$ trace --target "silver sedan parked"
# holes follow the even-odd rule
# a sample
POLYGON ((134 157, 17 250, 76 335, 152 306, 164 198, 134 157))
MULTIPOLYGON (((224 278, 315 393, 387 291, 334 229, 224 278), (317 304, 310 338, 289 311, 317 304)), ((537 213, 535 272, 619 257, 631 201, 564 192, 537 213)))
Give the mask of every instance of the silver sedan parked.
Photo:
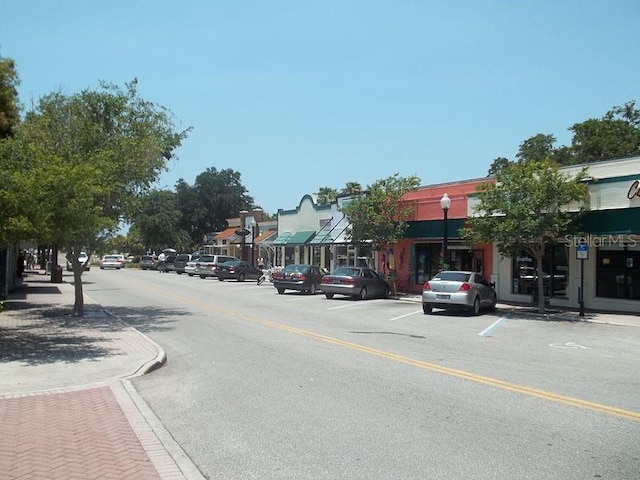
POLYGON ((423 285, 422 302, 424 314, 430 314, 434 308, 447 309, 469 309, 473 315, 478 315, 483 308, 495 309, 497 298, 493 283, 489 283, 480 273, 467 271, 444 271, 437 274, 423 285))
POLYGON ((321 288, 327 299, 331 299, 336 294, 349 296, 355 299, 365 299, 375 297, 386 298, 390 293, 390 285, 376 272, 370 268, 343 266, 338 268, 330 274, 322 277, 321 282, 321 288))

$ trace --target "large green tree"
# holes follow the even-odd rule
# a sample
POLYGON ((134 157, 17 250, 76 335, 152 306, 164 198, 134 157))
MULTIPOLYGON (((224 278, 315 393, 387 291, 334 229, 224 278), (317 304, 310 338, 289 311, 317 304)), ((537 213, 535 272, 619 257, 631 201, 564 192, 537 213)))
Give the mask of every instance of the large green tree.
MULTIPOLYGON (((631 101, 622 106, 614 107, 602 117, 591 119, 572 125, 569 129, 573 134, 570 146, 553 147, 557 140, 553 135, 543 134, 537 134, 522 142, 516 155, 516 162, 540 161, 547 159, 553 160, 558 166, 565 166, 640 155, 640 109, 636 109, 636 101, 631 101)), ((514 162, 504 157, 497 157, 491 165, 488 172, 488 176, 494 176, 498 171, 514 162)))
POLYGON ((379 180, 368 186, 362 194, 342 206, 342 210, 350 222, 349 236, 352 243, 371 243, 373 251, 381 251, 396 243, 402 238, 408 225, 407 220, 413 213, 413 205, 401 201, 404 194, 417 189, 420 184, 420 180, 417 176, 402 177, 397 173, 389 177, 379 180))
POLYGON ((631 156, 640 155, 640 128, 623 119, 604 118, 602 119, 592 119, 573 125, 570 129, 573 133, 571 148, 573 163, 587 163, 631 156))
POLYGON ((213 166, 197 176, 193 187, 180 178, 176 184, 177 206, 181 213, 179 228, 187 232, 195 245, 200 245, 205 234, 221 230, 227 227, 227 219, 237 215, 240 210, 249 210, 254 208, 253 198, 247 194, 247 189, 241 184, 241 174, 231 169, 218 170, 213 166))
MULTIPOLYGON (((586 176, 585 169, 572 177, 560 172, 556 164, 547 160, 537 162, 528 162, 511 164, 497 172, 494 182, 488 182, 479 186, 476 194, 479 202, 461 234, 471 243, 494 243, 502 257, 514 257, 525 251, 536 260, 536 265, 541 266, 546 245, 554 243, 565 234, 571 233, 572 224, 585 208, 587 199, 587 188, 584 182, 586 176)), ((538 307, 540 312, 544 312, 543 275, 537 275, 538 307)))
POLYGON ((20 105, 17 88, 20 83, 19 76, 16 69, 15 63, 12 59, 0 57, 0 139, 8 137, 20 120, 20 105))
POLYGON ((187 233, 180 228, 180 211, 177 205, 177 194, 167 190, 157 190, 153 189, 141 198, 139 213, 133 218, 141 242, 149 249, 159 251, 167 247, 172 247, 182 251, 191 248, 192 243, 187 233))
POLYGON ((27 192, 30 199, 30 220, 36 228, 33 239, 42 243, 64 246, 74 267, 75 295, 74 314, 81 317, 84 313, 83 291, 81 277, 83 271, 77 257, 81 251, 117 233, 118 225, 134 213, 138 197, 148 190, 166 167, 167 161, 186 136, 188 130, 177 132, 170 112, 165 108, 145 100, 137 94, 137 81, 132 81, 123 88, 103 82, 97 90, 87 89, 71 96, 56 92, 42 97, 34 110, 28 113, 10 141, 10 160, 19 165, 27 165, 29 174, 19 187, 27 192))
POLYGON ((11 137, 20 120, 20 106, 17 89, 20 82, 14 61, 0 56, 0 247, 8 247, 25 238, 25 234, 31 230, 29 219, 29 212, 26 207, 27 201, 26 191, 22 187, 25 177, 29 175, 29 164, 23 161, 15 154, 18 147, 9 143, 7 139, 11 137))

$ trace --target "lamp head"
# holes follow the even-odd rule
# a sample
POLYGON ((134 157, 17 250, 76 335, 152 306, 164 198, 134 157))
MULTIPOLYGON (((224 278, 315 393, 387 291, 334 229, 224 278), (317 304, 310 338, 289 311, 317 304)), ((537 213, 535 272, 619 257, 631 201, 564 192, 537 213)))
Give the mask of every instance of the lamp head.
POLYGON ((451 204, 451 200, 447 193, 445 193, 442 197, 440 201, 441 206, 443 210, 447 210, 450 208, 451 204))

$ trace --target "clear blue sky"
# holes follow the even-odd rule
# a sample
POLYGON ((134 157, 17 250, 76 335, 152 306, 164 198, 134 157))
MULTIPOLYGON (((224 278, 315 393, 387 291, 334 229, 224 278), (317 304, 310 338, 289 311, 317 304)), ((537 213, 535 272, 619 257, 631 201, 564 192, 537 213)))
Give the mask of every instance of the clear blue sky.
POLYGON ((640 2, 636 0, 439 1, 431 0, 218 1, 112 0, 106 2, 31 0, 3 0, 0 10, 0 55, 15 59, 21 79, 20 98, 26 106, 43 95, 59 89, 70 95, 104 80, 121 85, 137 77, 141 96, 173 111, 179 128, 194 127, 158 186, 172 189, 179 177, 190 183, 208 167, 236 169, 254 201, 270 213, 296 207, 303 196, 325 186, 341 189, 350 180, 366 185, 394 174, 419 176, 423 185, 485 176, 493 159, 502 156, 513 159, 521 142, 539 133, 555 135, 560 146, 570 143, 570 125, 600 116, 613 107, 640 98, 640 2))

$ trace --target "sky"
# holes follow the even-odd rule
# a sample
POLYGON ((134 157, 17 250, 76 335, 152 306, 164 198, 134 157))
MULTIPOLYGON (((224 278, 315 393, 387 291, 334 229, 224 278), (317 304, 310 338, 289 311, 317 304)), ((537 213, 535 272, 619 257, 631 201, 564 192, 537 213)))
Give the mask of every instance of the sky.
POLYGON ((3 0, 0 9, 0 56, 15 60, 20 78, 19 98, 28 110, 41 96, 58 91, 71 95, 86 89, 97 89, 101 80, 120 85, 137 78, 140 96, 172 111, 177 129, 193 128, 156 186, 172 190, 180 178, 193 186, 196 176, 210 168, 235 170, 255 203, 269 213, 296 208, 304 195, 316 193, 322 187, 343 188, 347 182, 359 182, 363 187, 393 175, 420 177, 422 186, 485 177, 495 157, 514 159, 521 142, 537 134, 555 135, 558 146, 571 144, 570 127, 633 100, 640 101, 640 3, 636 0, 439 1, 431 0, 272 0, 182 1, 150 0, 94 2, 87 0, 3 0))

